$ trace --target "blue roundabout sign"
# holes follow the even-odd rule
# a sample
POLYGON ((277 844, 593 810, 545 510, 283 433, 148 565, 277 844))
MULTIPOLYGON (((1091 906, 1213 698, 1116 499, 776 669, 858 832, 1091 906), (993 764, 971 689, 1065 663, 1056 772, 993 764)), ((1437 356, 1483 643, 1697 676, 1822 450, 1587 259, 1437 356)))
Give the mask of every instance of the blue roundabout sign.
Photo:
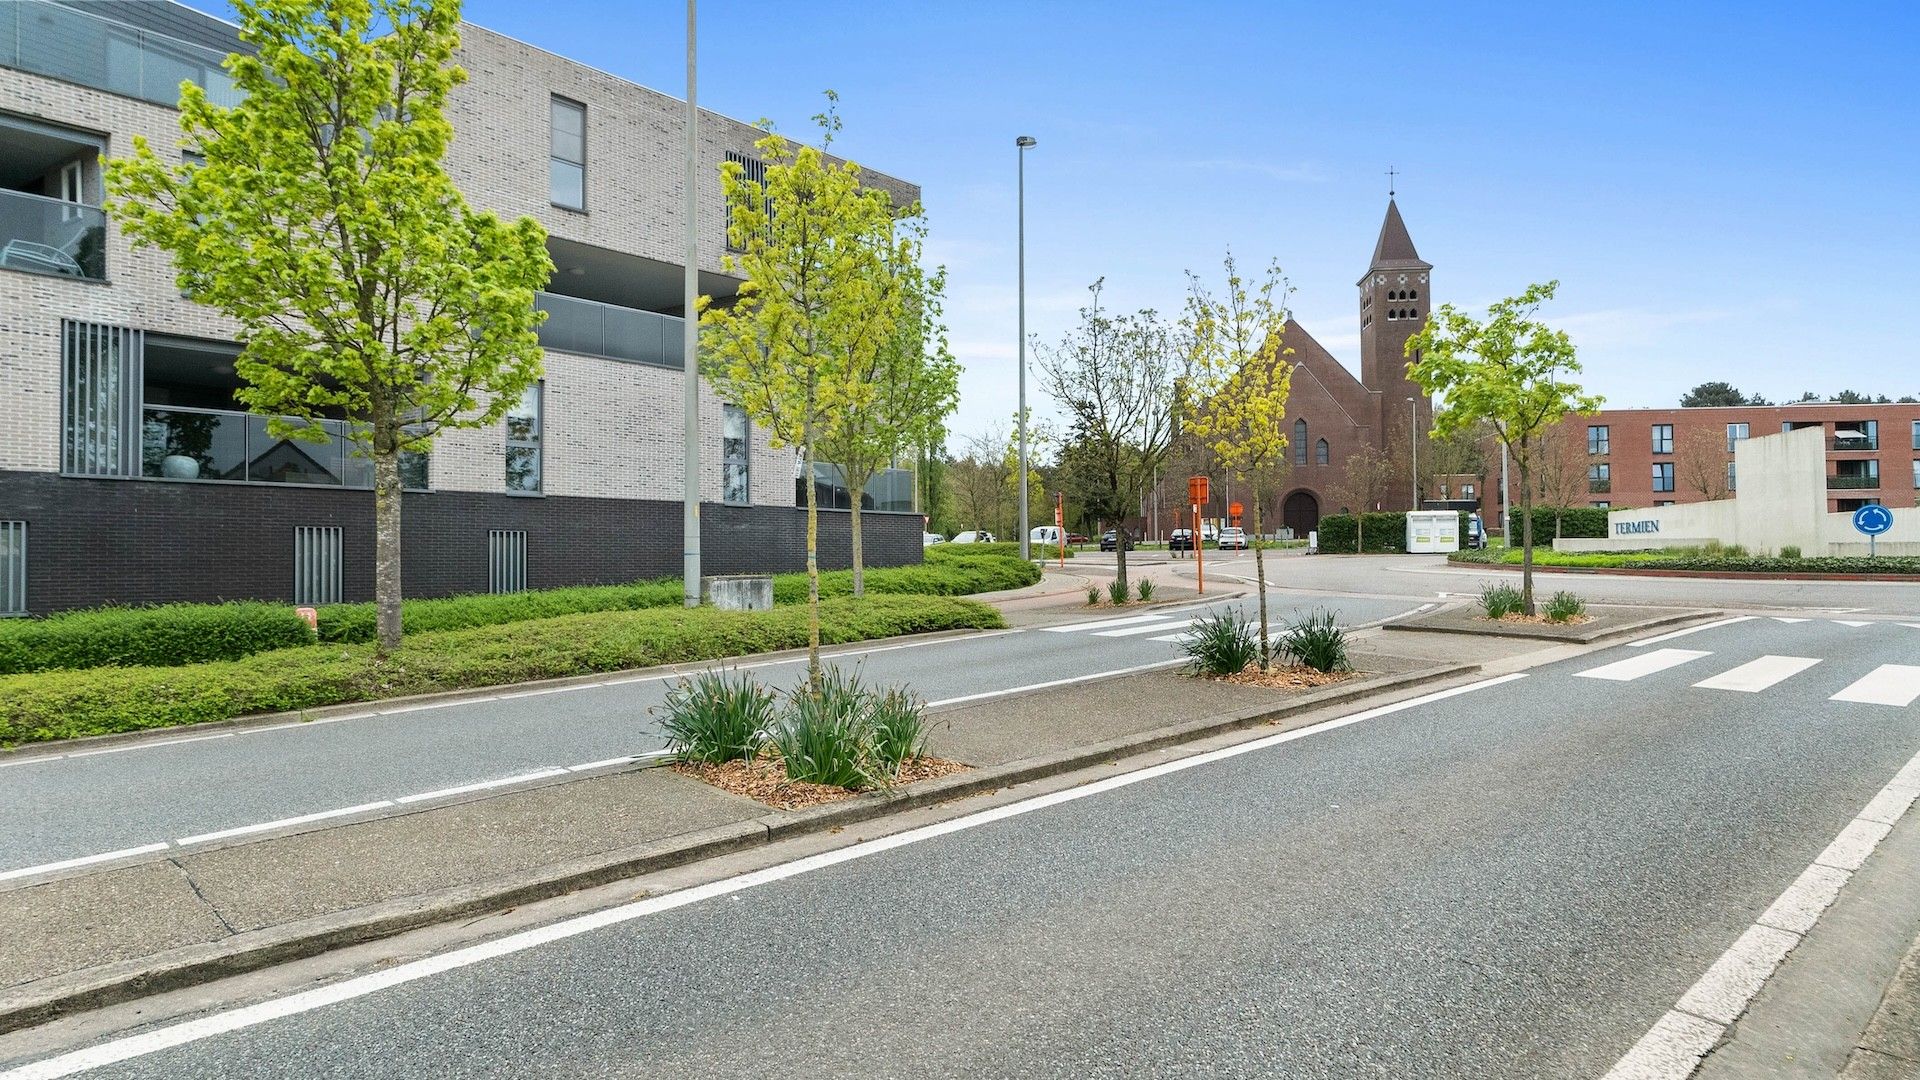
POLYGON ((1859 508, 1853 513, 1852 522, 1855 529, 1871 538, 1887 532, 1893 527, 1893 516, 1890 510, 1884 506, 1871 504, 1859 508))

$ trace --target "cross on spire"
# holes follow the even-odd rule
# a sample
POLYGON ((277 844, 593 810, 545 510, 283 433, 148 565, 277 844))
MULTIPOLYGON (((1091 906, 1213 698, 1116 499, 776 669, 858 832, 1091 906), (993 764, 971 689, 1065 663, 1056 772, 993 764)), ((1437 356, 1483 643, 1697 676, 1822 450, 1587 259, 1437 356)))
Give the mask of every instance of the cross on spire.
POLYGON ((1390 199, 1394 197, 1396 193, 1395 188, 1395 179, 1397 176, 1397 170, 1391 165, 1387 171, 1389 178, 1389 193, 1390 199))

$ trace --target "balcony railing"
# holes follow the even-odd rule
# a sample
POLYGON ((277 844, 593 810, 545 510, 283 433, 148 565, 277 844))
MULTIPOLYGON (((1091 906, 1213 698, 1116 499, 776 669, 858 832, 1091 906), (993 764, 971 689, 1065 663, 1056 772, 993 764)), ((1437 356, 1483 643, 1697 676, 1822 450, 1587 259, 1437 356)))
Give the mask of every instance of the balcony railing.
POLYGON ((676 369, 682 368, 684 355, 683 320, 677 317, 540 291, 535 297, 535 307, 549 314, 537 332, 542 347, 676 369))
POLYGON ((1880 477, 1876 475, 1840 475, 1828 475, 1826 486, 1830 489, 1878 489, 1881 485, 1880 477))
POLYGON ((1853 437, 1835 437, 1829 440, 1830 451, 1878 451, 1878 437, 1858 436, 1853 437))
POLYGON ((98 208, 17 191, 0 189, 0 268, 96 280, 105 280, 104 250, 106 215, 98 208))
POLYGON ((190 81, 202 87, 215 105, 236 105, 241 97, 222 68, 225 53, 44 0, 0 0, 0 66, 11 67, 172 107, 178 105, 180 83, 190 81))
MULTIPOLYGON (((142 473, 145 477, 173 480, 211 480, 258 483, 297 484, 369 489, 373 486, 372 459, 355 452, 365 445, 346 421, 322 420, 317 425, 329 435, 325 443, 273 437, 268 430, 268 418, 257 414, 167 406, 149 406, 143 410, 142 441, 142 473)), ((415 454, 401 455, 402 484, 409 489, 426 488, 426 457, 415 454)))
POLYGON ((1610 493, 1611 489, 1611 483, 1610 479, 1589 479, 1588 484, 1589 493, 1610 493))

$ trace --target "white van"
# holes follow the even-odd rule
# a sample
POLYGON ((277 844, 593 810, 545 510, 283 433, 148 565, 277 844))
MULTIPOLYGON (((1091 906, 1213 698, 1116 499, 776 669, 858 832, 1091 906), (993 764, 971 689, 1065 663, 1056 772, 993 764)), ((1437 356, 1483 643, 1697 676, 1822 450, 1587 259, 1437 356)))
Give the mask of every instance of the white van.
POLYGON ((1063 543, 1062 531, 1058 526, 1046 525, 1031 528, 1030 533, 1030 546, 1043 546, 1057 548, 1063 543))

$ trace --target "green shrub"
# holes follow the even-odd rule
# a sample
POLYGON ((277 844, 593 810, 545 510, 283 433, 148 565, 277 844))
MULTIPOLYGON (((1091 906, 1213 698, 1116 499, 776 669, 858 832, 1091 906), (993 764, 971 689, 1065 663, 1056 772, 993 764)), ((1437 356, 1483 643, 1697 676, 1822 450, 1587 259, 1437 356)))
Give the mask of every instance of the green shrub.
POLYGON ((822 784, 857 790, 871 786, 878 780, 869 769, 868 753, 871 735, 866 709, 869 694, 856 677, 830 667, 824 671, 818 688, 803 685, 789 694, 786 711, 770 736, 781 757, 785 772, 789 780, 822 784))
MULTIPOLYGON (((1626 507, 1567 507, 1558 509, 1560 520, 1560 536, 1567 538, 1605 538, 1608 534, 1607 516, 1610 510, 1624 509, 1626 507)), ((1536 505, 1533 509, 1534 539, 1537 546, 1546 546, 1555 536, 1555 508, 1536 505)), ((1521 511, 1516 506, 1508 514, 1508 536, 1512 547, 1519 548, 1523 536, 1521 511)))
MULTIPOLYGON (((919 566, 871 568, 865 571, 866 590, 871 594, 904 594, 956 596, 1021 588, 1039 582, 1042 573, 1036 564, 1013 557, 993 554, 957 556, 936 555, 945 545, 928 550, 928 562, 919 566)), ((809 592, 805 573, 774 575, 775 600, 778 605, 804 603, 809 592)), ((820 573, 821 597, 851 595, 852 578, 850 569, 820 573)), ((999 545, 957 545, 956 550, 972 547, 994 547, 999 545)))
MULTIPOLYGON (((1616 552, 1558 552, 1536 549, 1534 561, 1537 566, 1594 569, 1641 568, 1716 573, 1829 574, 1837 575, 1858 574, 1920 576, 1920 556, 1857 556, 1749 557, 1707 556, 1696 553, 1699 549, 1669 549, 1658 551, 1616 552)), ((1450 557, 1450 561, 1461 563, 1519 565, 1522 557, 1519 550, 1463 551, 1450 557)))
POLYGON ((1799 560, 1802 556, 1801 548, 1795 545, 1786 545, 1781 548, 1778 557, 1785 560, 1799 560))
POLYGON ((1488 618, 1499 619, 1508 616, 1522 613, 1524 609, 1524 599, 1522 591, 1517 587, 1507 584, 1488 584, 1483 587, 1481 594, 1480 605, 1488 618))
POLYGON ((173 666, 239 658, 259 652, 312 644, 314 633, 292 606, 253 602, 217 604, 177 604, 135 608, 106 608, 60 614, 40 619, 0 620, 0 674, 110 666, 173 666))
POLYGON ((1277 643, 1281 654, 1292 658, 1298 663, 1322 673, 1351 671, 1347 650, 1347 633, 1337 624, 1335 614, 1329 610, 1317 610, 1308 613, 1287 627, 1277 643))
POLYGON ((1087 591, 1087 606, 1097 606, 1100 602, 1100 590, 1097 586, 1089 585, 1087 591))
POLYGON ((1256 630, 1235 612, 1220 611, 1193 625, 1181 641, 1181 647, 1188 657, 1190 669, 1200 675, 1223 676, 1238 674, 1257 658, 1259 646, 1256 630))
POLYGON ((1150 602, 1153 598, 1155 587, 1153 580, 1142 578, 1137 583, 1137 590, 1138 599, 1143 602, 1150 602))
POLYGON ((1585 604, 1581 598, 1570 592, 1563 590, 1555 593, 1543 607, 1543 613, 1547 621, 1555 623, 1564 623, 1569 622, 1585 613, 1585 604))
POLYGON ((874 695, 869 706, 869 716, 872 733, 872 752, 875 763, 889 779, 896 778, 905 762, 926 756, 931 731, 925 716, 925 702, 905 688, 891 688, 874 695))
POLYGON ((1128 593, 1123 581, 1117 578, 1113 582, 1109 583, 1107 591, 1111 603, 1117 606, 1126 604, 1128 600, 1128 593))
MULTIPOLYGON (((689 663, 804 646, 808 639, 807 612, 795 606, 762 613, 675 608, 606 612, 412 636, 387 659, 378 658, 370 645, 321 644, 184 667, 101 668, 0 676, 0 745, 193 724, 252 714, 303 710, 328 705, 678 663, 689 663)), ((959 598, 874 596, 859 600, 834 598, 821 606, 821 640, 828 644, 960 628, 997 628, 1005 625, 996 610, 959 598)))
POLYGON ((670 689, 663 705, 656 709, 669 749, 678 760, 717 763, 732 760, 752 760, 772 725, 775 700, 773 695, 744 673, 728 674, 711 670, 679 683, 670 689))
MULTIPOLYGON (((1406 514, 1402 512, 1366 512, 1357 523, 1353 514, 1336 514, 1321 518, 1318 526, 1319 550, 1324 553, 1355 553, 1356 527, 1363 526, 1365 553, 1406 553, 1406 514)), ((1467 536, 1467 512, 1460 512, 1460 536, 1467 536)))

